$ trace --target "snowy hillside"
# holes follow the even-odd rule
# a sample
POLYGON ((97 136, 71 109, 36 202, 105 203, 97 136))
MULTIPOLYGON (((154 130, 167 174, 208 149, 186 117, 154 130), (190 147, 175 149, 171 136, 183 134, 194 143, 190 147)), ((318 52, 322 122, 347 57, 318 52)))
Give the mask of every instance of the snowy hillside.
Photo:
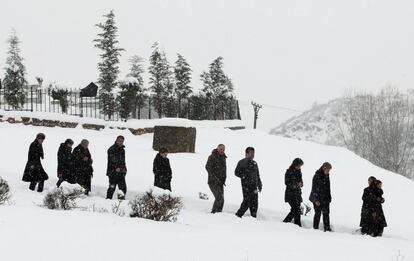
POLYGON ((338 134, 337 119, 342 107, 342 99, 336 99, 325 104, 317 105, 298 116, 294 117, 274 128, 269 132, 274 135, 298 139, 300 140, 313 141, 323 144, 342 145, 337 136, 338 134))
POLYGON ((0 260, 101 260, 137 260, 200 261, 221 260, 225 261, 304 260, 334 261, 365 260, 387 261, 395 260, 399 252, 408 260, 414 260, 414 211, 407 206, 414 197, 414 182, 379 168, 345 149, 270 135, 259 131, 248 130, 234 131, 221 128, 197 126, 196 154, 173 154, 169 156, 173 170, 172 188, 175 195, 183 196, 185 208, 176 223, 159 223, 147 220, 120 217, 114 214, 91 212, 92 208, 110 208, 112 202, 104 199, 107 187, 106 166, 106 151, 118 134, 125 135, 126 155, 128 170, 127 181, 128 187, 127 200, 152 187, 152 162, 156 152, 151 149, 152 133, 134 137, 128 130, 105 129, 98 131, 80 129, 45 128, 5 123, 0 123, 0 176, 8 180, 13 190, 13 204, 0 206, 0 260), (304 182, 303 197, 307 203, 313 174, 325 160, 331 162, 333 166, 331 177, 333 201, 331 207, 331 221, 334 233, 311 230, 312 215, 303 218, 303 228, 281 222, 290 207, 283 201, 284 191, 284 174, 292 159, 299 156, 306 162, 303 169, 304 182), (95 169, 91 197, 82 200, 81 205, 90 210, 58 211, 48 210, 39 206, 48 189, 52 189, 56 182, 56 156, 58 145, 67 138, 72 138, 76 144, 83 138, 89 139, 95 169), (243 159, 245 146, 254 146, 263 182, 263 191, 259 196, 259 218, 256 220, 248 216, 240 219, 234 215, 242 200, 240 181, 233 173, 238 160, 243 159), (385 203, 384 210, 388 223, 383 239, 352 234, 358 227, 362 202, 361 197, 367 178, 372 174, 383 181, 385 203), (209 214, 213 200, 207 184, 207 176, 204 166, 209 153, 219 143, 226 144, 228 175, 225 197, 224 214, 209 214), (45 184, 45 191, 41 194, 27 190, 28 184, 20 181, 26 161, 28 146, 38 132, 45 132, 46 138, 44 145, 45 159, 42 164, 51 178, 45 184), (198 198, 198 192, 207 192, 211 200, 205 201, 198 198))

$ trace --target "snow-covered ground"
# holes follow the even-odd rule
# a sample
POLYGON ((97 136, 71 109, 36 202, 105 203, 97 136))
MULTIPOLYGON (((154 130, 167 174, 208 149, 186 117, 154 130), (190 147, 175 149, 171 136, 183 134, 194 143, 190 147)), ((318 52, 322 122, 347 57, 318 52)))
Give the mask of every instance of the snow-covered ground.
POLYGON ((81 129, 45 128, 5 123, 0 123, 0 176, 8 180, 13 190, 12 204, 0 207, 0 260, 167 260, 171 261, 232 260, 309 260, 332 261, 367 260, 386 261, 395 260, 399 253, 405 257, 404 261, 414 260, 414 210, 410 207, 414 194, 414 182, 375 166, 345 149, 270 135, 259 131, 248 130, 236 131, 220 128, 197 126, 196 154, 170 154, 173 171, 173 192, 184 199, 185 208, 175 223, 164 223, 118 216, 114 214, 80 210, 68 211, 52 211, 39 206, 48 189, 54 188, 56 181, 56 155, 59 144, 67 138, 73 138, 76 144, 83 138, 90 139, 90 150, 94 159, 94 175, 92 196, 82 200, 80 205, 91 208, 111 208, 112 202, 104 199, 107 186, 107 178, 105 174, 107 148, 112 145, 116 136, 120 134, 125 136, 126 153, 128 170, 127 181, 128 187, 127 200, 152 187, 152 162, 156 152, 152 150, 152 134, 133 136, 129 131, 105 129, 99 132, 81 129), (313 174, 325 160, 333 164, 331 179, 333 199, 331 207, 331 220, 335 233, 326 233, 311 229, 312 215, 303 218, 303 228, 281 222, 290 208, 283 202, 284 188, 284 172, 294 158, 299 156, 305 161, 303 197, 307 203, 313 174), (263 182, 263 191, 259 197, 259 218, 256 220, 248 216, 240 219, 234 215, 242 199, 240 182, 233 173, 237 161, 243 157, 245 146, 254 146, 263 182), (388 223, 383 238, 373 238, 352 233, 358 228, 361 204, 361 195, 367 179, 371 174, 383 180, 385 202, 384 209, 388 223), (228 179, 226 188, 224 213, 211 215, 212 197, 207 185, 207 176, 204 166, 209 153, 219 143, 225 143, 228 157, 228 179), (28 146, 38 132, 44 132, 47 136, 44 144, 45 158, 43 165, 51 178, 45 183, 46 190, 41 194, 27 190, 28 184, 20 181, 26 161, 28 146), (198 191, 210 194, 210 200, 206 201, 198 199, 198 191))

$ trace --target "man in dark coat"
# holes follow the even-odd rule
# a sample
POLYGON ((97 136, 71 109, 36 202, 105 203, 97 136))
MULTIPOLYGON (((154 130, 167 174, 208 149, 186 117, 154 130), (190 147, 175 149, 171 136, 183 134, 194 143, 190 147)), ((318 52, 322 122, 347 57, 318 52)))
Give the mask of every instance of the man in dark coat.
POLYGON ((224 204, 224 188, 226 180, 226 160, 227 156, 225 154, 225 147, 223 144, 219 144, 217 148, 213 150, 211 154, 208 159, 205 167, 208 173, 208 183, 209 187, 215 198, 211 213, 222 212, 224 204))
POLYGON ((171 191, 172 170, 171 169, 169 160, 167 156, 168 156, 168 150, 165 148, 161 148, 159 152, 156 156, 153 163, 154 182, 154 186, 167 190, 171 191))
POLYGON ((67 139, 65 142, 60 144, 57 155, 58 161, 57 174, 58 178, 57 187, 61 187, 59 186, 65 181, 66 181, 71 184, 75 184, 77 182, 75 173, 74 164, 74 157, 72 153, 72 147, 74 143, 72 139, 67 139))
POLYGON ((246 152, 246 157, 238 162, 237 166, 235 170, 235 175, 241 179, 242 190, 243 194, 243 201, 239 209, 236 213, 237 216, 241 218, 248 209, 250 209, 251 216, 255 218, 257 217, 258 203, 258 192, 262 192, 262 183, 260 178, 259 171, 257 163, 253 160, 255 155, 255 151, 253 147, 248 147, 245 152, 246 152))
POLYGON ((28 155, 28 160, 24 172, 22 180, 26 182, 30 182, 29 189, 34 191, 37 183, 38 185, 38 192, 42 192, 44 187, 44 181, 48 179, 48 175, 44 170, 40 160, 44 158, 44 154, 42 144, 45 139, 45 135, 43 133, 39 133, 34 141, 30 145, 28 155))
POLYGON ((330 181, 329 175, 332 168, 332 164, 325 162, 321 167, 315 174, 312 181, 312 190, 310 194, 309 200, 313 203, 315 212, 313 223, 313 228, 318 230, 320 221, 321 214, 323 214, 324 231, 331 231, 329 215, 331 198, 330 181))
POLYGON ((300 158, 295 158, 291 165, 287 170, 285 174, 285 183, 286 187, 285 194, 285 201, 291 206, 291 210, 282 222, 289 223, 293 220, 296 225, 301 226, 301 211, 300 206, 302 201, 301 190, 302 186, 303 188, 303 183, 301 169, 304 163, 300 158))
POLYGON ((85 194, 88 195, 91 190, 91 180, 93 176, 93 169, 92 165, 93 161, 88 147, 90 142, 84 138, 79 145, 74 149, 73 154, 75 161, 75 170, 78 184, 82 186, 85 190, 85 194))
POLYGON ((375 197, 376 197, 372 205, 373 209, 373 213, 371 214, 373 218, 373 222, 371 228, 371 235, 375 237, 380 236, 382 236, 384 228, 387 227, 387 224, 383 210, 382 205, 385 201, 383 197, 382 183, 380 180, 376 180, 375 183, 375 197))
POLYGON ((375 192, 376 191, 375 184, 376 178, 372 176, 368 178, 368 187, 364 189, 364 191, 362 197, 363 203, 361 211, 361 221, 360 219, 361 234, 367 234, 371 233, 372 221, 372 212, 373 206, 372 206, 376 199, 375 192))
POLYGON ((117 197, 120 199, 125 199, 126 191, 127 193, 127 188, 125 178, 127 171, 125 159, 125 155, 124 136, 118 136, 115 142, 115 144, 110 147, 107 152, 108 155, 107 174, 109 181, 109 187, 107 191, 107 199, 112 199, 114 193, 117 186, 124 194, 117 197))

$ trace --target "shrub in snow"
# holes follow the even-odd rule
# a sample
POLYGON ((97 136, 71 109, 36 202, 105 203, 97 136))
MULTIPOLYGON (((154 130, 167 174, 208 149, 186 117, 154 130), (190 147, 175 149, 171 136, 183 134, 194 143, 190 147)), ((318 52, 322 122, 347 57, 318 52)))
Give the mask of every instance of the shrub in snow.
POLYGON ((10 188, 7 181, 5 180, 0 177, 0 205, 1 205, 7 202, 11 197, 11 193, 10 188))
POLYGON ((113 214, 115 214, 122 217, 123 216, 125 215, 125 212, 121 207, 123 200, 119 199, 114 203, 113 202, 112 207, 111 209, 113 214))
POLYGON ((179 214, 183 207, 182 199, 179 197, 175 197, 169 194, 161 194, 157 195, 151 190, 142 195, 138 195, 136 198, 129 202, 132 211, 130 215, 132 217, 144 218, 153 220, 158 221, 164 221, 175 222, 177 219, 178 214, 179 214))
POLYGON ((44 199, 43 203, 46 208, 50 209, 65 210, 69 210, 77 207, 77 205, 76 200, 80 198, 80 197, 84 195, 84 190, 80 188, 72 188, 60 187, 48 192, 44 199))

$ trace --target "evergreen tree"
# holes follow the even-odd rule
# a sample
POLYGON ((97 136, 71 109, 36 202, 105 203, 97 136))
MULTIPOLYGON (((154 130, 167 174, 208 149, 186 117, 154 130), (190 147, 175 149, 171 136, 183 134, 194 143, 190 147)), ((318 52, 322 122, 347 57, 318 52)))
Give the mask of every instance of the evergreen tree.
POLYGON ((154 105, 159 117, 163 116, 166 108, 166 104, 168 99, 173 92, 173 85, 171 79, 171 74, 170 67, 166 58, 165 53, 160 51, 159 48, 158 43, 155 43, 152 47, 153 51, 150 57, 150 65, 149 69, 150 77, 150 89, 153 95, 153 99, 154 105))
POLYGON ((135 107, 136 92, 138 88, 138 83, 134 81, 135 82, 122 82, 119 87, 120 89, 117 99, 116 99, 119 110, 119 114, 121 118, 122 119, 126 121, 130 116, 135 107))
POLYGON ((208 101, 212 106, 210 110, 214 120, 219 119, 219 118, 224 119, 225 108, 229 98, 233 96, 233 85, 229 77, 224 73, 223 68, 223 58, 218 56, 209 66, 209 71, 201 73, 201 79, 203 83, 203 87, 202 91, 205 95, 208 101))
POLYGON ((183 117, 182 108, 182 100, 184 99, 188 99, 189 97, 192 93, 192 87, 190 86, 191 78, 191 71, 192 71, 189 65, 183 56, 179 54, 177 54, 178 57, 176 62, 175 63, 174 71, 175 83, 175 93, 177 98, 178 104, 178 117, 183 117))
POLYGON ((127 76, 132 78, 136 81, 133 85, 134 98, 133 115, 136 119, 137 108, 138 110, 138 117, 140 120, 141 116, 141 108, 145 106, 148 95, 146 94, 147 90, 144 86, 144 82, 142 74, 144 73, 144 68, 142 64, 143 63, 143 59, 137 55, 134 56, 129 59, 131 66, 129 74, 127 76))
POLYGON ((119 72, 119 58, 123 49, 118 47, 117 33, 118 29, 115 23, 115 15, 112 9, 109 14, 103 15, 107 20, 103 23, 95 24, 102 32, 97 35, 97 39, 94 40, 95 46, 101 50, 100 56, 101 60, 98 64, 98 69, 100 73, 98 83, 100 87, 99 92, 100 106, 102 113, 111 119, 116 110, 116 106, 113 91, 117 84, 117 80, 119 72))
POLYGON ((13 31, 7 42, 9 45, 8 56, 6 60, 5 75, 3 82, 4 88, 5 93, 4 94, 7 103, 15 109, 21 108, 24 104, 25 96, 24 91, 24 87, 28 84, 25 78, 26 72, 25 67, 23 63, 23 59, 20 54, 20 48, 19 46, 20 42, 15 31, 13 31))

